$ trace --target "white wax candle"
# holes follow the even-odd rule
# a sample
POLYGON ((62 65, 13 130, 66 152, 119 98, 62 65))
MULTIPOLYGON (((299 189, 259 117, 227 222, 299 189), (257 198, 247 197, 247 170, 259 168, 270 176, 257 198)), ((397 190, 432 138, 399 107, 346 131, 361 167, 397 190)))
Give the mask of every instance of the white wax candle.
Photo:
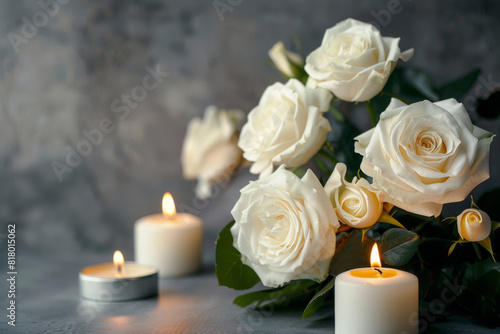
POLYGON ((151 265, 158 268, 160 277, 171 277, 184 275, 192 273, 199 269, 201 261, 201 257, 203 234, 203 228, 201 219, 193 215, 185 213, 178 213, 171 216, 160 214, 147 216, 140 219, 135 223, 135 258, 137 262, 151 265))
POLYGON ((345 272, 336 277, 335 284, 335 334, 416 334, 418 330, 418 280, 416 276, 400 270, 392 269, 378 268, 382 274, 372 268, 362 268, 345 272))
POLYGON ((81 296, 88 299, 109 302, 131 300, 149 297, 157 294, 158 290, 158 272, 156 268, 131 262, 123 262, 123 257, 119 272, 115 263, 102 263, 86 267, 82 269, 79 276, 81 296))

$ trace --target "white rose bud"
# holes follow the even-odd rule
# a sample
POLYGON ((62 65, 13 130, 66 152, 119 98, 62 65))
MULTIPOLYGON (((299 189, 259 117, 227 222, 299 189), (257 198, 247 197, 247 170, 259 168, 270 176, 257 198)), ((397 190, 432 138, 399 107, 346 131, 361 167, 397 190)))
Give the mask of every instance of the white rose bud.
POLYGON ((181 161, 183 169, 183 174, 186 179, 198 179, 198 184, 195 191, 197 196, 201 199, 206 199, 212 195, 212 185, 228 177, 235 170, 239 167, 242 159, 242 151, 237 147, 238 132, 244 119, 244 113, 240 110, 219 110, 214 106, 210 106, 206 108, 203 120, 199 118, 194 118, 189 122, 182 150, 181 161))
POLYGON ((295 279, 309 279, 321 282, 327 277, 331 260, 335 252, 336 240, 336 233, 339 223, 326 193, 314 173, 309 169, 302 179, 281 166, 272 174, 248 185, 241 190, 241 196, 231 212, 236 222, 231 229, 234 247, 240 251, 242 262, 252 268, 257 274, 265 286, 277 287, 295 279))
POLYGON ((413 56, 413 48, 401 53, 399 46, 399 38, 382 37, 379 30, 370 24, 352 19, 347 19, 326 30, 321 46, 310 54, 306 59, 305 71, 313 78, 308 82, 308 86, 318 86, 332 91, 335 96, 342 100, 353 102, 354 101, 360 102, 369 100, 382 90, 400 58, 405 62, 413 56))
POLYGON ((463 211, 457 218, 457 224, 459 235, 464 239, 472 242, 476 242, 481 241, 487 238, 491 231, 491 220, 488 214, 481 210, 471 208, 463 211))
POLYGON ((434 102, 424 101, 407 105, 393 98, 391 103, 381 115, 377 126, 355 138, 355 151, 363 156, 361 167, 362 171, 373 178, 373 185, 381 190, 385 201, 410 212, 426 216, 438 216, 441 212, 443 204, 462 201, 480 183, 489 178, 489 162, 490 144, 493 138, 493 134, 473 125, 464 106, 453 99, 434 102))
POLYGON ((290 51, 285 48, 282 41, 279 41, 269 50, 268 54, 271 59, 278 70, 285 75, 290 78, 297 77, 297 68, 304 66, 304 60, 302 56, 296 53, 290 51))
POLYGON ((376 189, 364 179, 357 180, 356 176, 350 183, 345 181, 346 165, 342 163, 338 163, 335 168, 332 174, 325 185, 325 190, 329 197, 339 220, 345 224, 355 228, 366 228, 375 224, 378 220, 383 211, 383 202, 379 190, 376 189))
POLYGON ((250 169, 251 174, 260 174, 260 178, 270 174, 275 166, 285 164, 288 168, 301 166, 310 160, 322 146, 331 127, 329 121, 322 115, 328 110, 332 96, 327 90, 306 88, 301 82, 295 79, 290 79, 286 84, 276 83, 266 88, 257 106, 249 113, 247 122, 242 129, 238 144, 243 151, 244 158, 253 163, 250 169))

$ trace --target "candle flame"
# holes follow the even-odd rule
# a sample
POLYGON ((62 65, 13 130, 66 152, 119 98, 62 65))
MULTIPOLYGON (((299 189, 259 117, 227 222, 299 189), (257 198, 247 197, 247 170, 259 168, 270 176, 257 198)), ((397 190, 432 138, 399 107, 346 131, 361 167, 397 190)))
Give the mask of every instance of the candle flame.
POLYGON ((162 204, 162 206, 163 214, 169 216, 167 217, 172 217, 176 215, 176 209, 174 201, 172 195, 169 193, 165 193, 163 197, 162 204))
POLYGON ((113 258, 113 262, 115 267, 119 274, 123 273, 122 272, 123 267, 124 263, 124 258, 122 253, 118 250, 117 249, 114 253, 113 258))
POLYGON ((378 248, 377 243, 374 243, 374 245, 371 252, 371 267, 375 268, 376 267, 382 267, 380 257, 378 248))

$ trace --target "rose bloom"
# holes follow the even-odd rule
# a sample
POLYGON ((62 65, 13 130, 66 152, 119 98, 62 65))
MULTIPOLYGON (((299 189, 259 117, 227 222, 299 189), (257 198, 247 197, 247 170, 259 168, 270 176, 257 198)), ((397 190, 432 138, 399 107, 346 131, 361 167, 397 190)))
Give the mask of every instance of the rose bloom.
POLYGON ((491 220, 488 214, 481 210, 471 208, 463 211, 457 218, 457 224, 459 235, 464 239, 472 242, 476 242, 481 241, 487 238, 491 231, 491 220))
POLYGON ((210 106, 206 108, 203 119, 197 118, 193 118, 188 125, 182 150, 181 161, 183 170, 183 174, 186 179, 198 179, 198 184, 195 190, 197 197, 205 199, 211 196, 212 192, 212 185, 223 179, 228 177, 233 171, 239 167, 242 159, 242 151, 237 147, 238 133, 245 116, 243 111, 235 109, 231 110, 219 110, 214 106, 210 106))
POLYGON ((326 30, 321 46, 312 52, 306 59, 305 71, 310 75, 308 86, 314 87, 318 86, 332 91, 335 96, 342 100, 353 102, 367 101, 376 95, 382 90, 400 58, 407 62, 413 55, 413 48, 401 53, 399 46, 399 38, 382 37, 378 29, 370 24, 352 19, 347 19, 326 30))
POLYGON ((231 230, 234 239, 233 246, 240 251, 242 262, 252 268, 257 274, 265 286, 277 287, 295 279, 309 279, 321 282, 327 277, 330 263, 335 252, 336 232, 339 224, 325 191, 314 173, 309 169, 302 179, 281 166, 272 174, 248 185, 241 190, 241 195, 231 213, 236 221, 231 230))
POLYGON ((309 161, 312 157, 322 146, 331 127, 328 121, 323 115, 328 109, 332 97, 330 93, 323 89, 313 89, 307 88, 299 81, 291 78, 286 84, 276 83, 266 88, 258 105, 249 113, 247 122, 242 129, 238 144, 243 151, 244 158, 253 163, 250 169, 251 173, 258 174, 262 177, 270 174, 275 166, 283 164, 290 168, 302 165, 309 161))
POLYGON ((384 200, 407 211, 426 216, 438 216, 441 212, 443 203, 462 201, 475 186, 489 178, 489 153, 492 134, 473 125, 463 105, 454 99, 450 99, 433 103, 425 101, 407 105, 393 98, 391 103, 381 115, 377 126, 355 138, 355 151, 363 156, 361 167, 362 171, 373 178, 373 184, 382 190, 384 200))
POLYGON ((283 42, 279 41, 269 50, 268 54, 274 64, 279 71, 283 74, 288 77, 297 77, 297 71, 299 67, 303 67, 304 63, 304 60, 302 56, 296 53, 290 51, 285 48, 283 42))
POLYGON ((375 224, 378 220, 383 211, 383 201, 379 190, 375 189, 367 180, 354 178, 351 183, 345 180, 346 169, 346 165, 342 163, 337 163, 333 172, 325 185, 325 190, 329 197, 338 218, 341 222, 355 228, 366 228, 375 224))

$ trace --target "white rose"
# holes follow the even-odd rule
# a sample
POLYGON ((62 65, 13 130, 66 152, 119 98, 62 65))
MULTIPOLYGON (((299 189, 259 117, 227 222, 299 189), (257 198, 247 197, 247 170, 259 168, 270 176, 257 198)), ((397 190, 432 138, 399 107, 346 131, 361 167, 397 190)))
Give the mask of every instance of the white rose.
POLYGON ((238 144, 243 151, 244 158, 253 163, 250 169, 251 173, 258 174, 262 177, 270 174, 275 166, 284 164, 288 167, 296 167, 306 163, 322 146, 331 127, 328 121, 322 114, 328 110, 332 95, 324 89, 308 89, 299 81, 291 78, 286 84, 276 83, 268 87, 264 92, 258 105, 249 113, 247 122, 242 129, 238 144))
POLYGON ((186 134, 182 150, 181 161, 183 169, 183 174, 186 179, 198 179, 198 184, 195 191, 198 198, 205 199, 211 196, 212 192, 212 185, 222 179, 226 178, 240 165, 242 158, 242 151, 237 147, 238 132, 244 119, 244 113, 240 110, 219 110, 214 106, 210 106, 206 108, 203 120, 199 118, 192 119, 188 125, 186 134))
POLYGON ((355 228, 366 228, 372 226, 377 222, 383 211, 383 201, 379 190, 376 189, 364 179, 357 180, 356 176, 350 183, 345 181, 346 165, 342 163, 337 163, 332 174, 325 185, 325 190, 333 206, 338 219, 345 224, 355 228))
POLYGON ((463 239, 474 242, 482 241, 488 237, 491 231, 491 220, 488 214, 481 210, 471 208, 463 211, 457 218, 457 225, 459 234, 463 239))
POLYGON ((427 101, 406 105, 393 98, 391 103, 381 115, 380 120, 376 127, 356 137, 355 151, 364 156, 361 165, 362 171, 373 178, 373 184, 382 190, 385 201, 411 212, 427 216, 438 216, 441 212, 443 204, 463 200, 475 186, 489 178, 489 153, 492 134, 473 125, 463 105, 454 99, 445 100, 434 103, 427 101))
POLYGON ((382 90, 400 58, 407 62, 413 55, 413 48, 401 53, 399 46, 399 38, 382 37, 379 31, 373 25, 352 19, 347 19, 326 30, 321 46, 310 54, 306 59, 305 71, 309 74, 311 79, 307 85, 317 85, 332 91, 335 96, 342 100, 349 101, 367 101, 376 95, 382 90))
POLYGON ((234 240, 233 246, 240 251, 243 263, 251 267, 257 274, 265 286, 277 287, 295 279, 310 279, 320 282, 327 277, 330 263, 335 251, 336 238, 335 234, 339 224, 327 195, 316 176, 309 169, 302 179, 281 166, 272 174, 248 185, 241 190, 241 196, 231 212, 236 222, 231 229, 234 240))
POLYGON ((282 41, 278 41, 269 51, 268 54, 271 59, 278 70, 282 73, 288 77, 297 77, 297 73, 298 67, 302 67, 304 64, 304 60, 302 56, 296 53, 290 51, 285 48, 282 41))

